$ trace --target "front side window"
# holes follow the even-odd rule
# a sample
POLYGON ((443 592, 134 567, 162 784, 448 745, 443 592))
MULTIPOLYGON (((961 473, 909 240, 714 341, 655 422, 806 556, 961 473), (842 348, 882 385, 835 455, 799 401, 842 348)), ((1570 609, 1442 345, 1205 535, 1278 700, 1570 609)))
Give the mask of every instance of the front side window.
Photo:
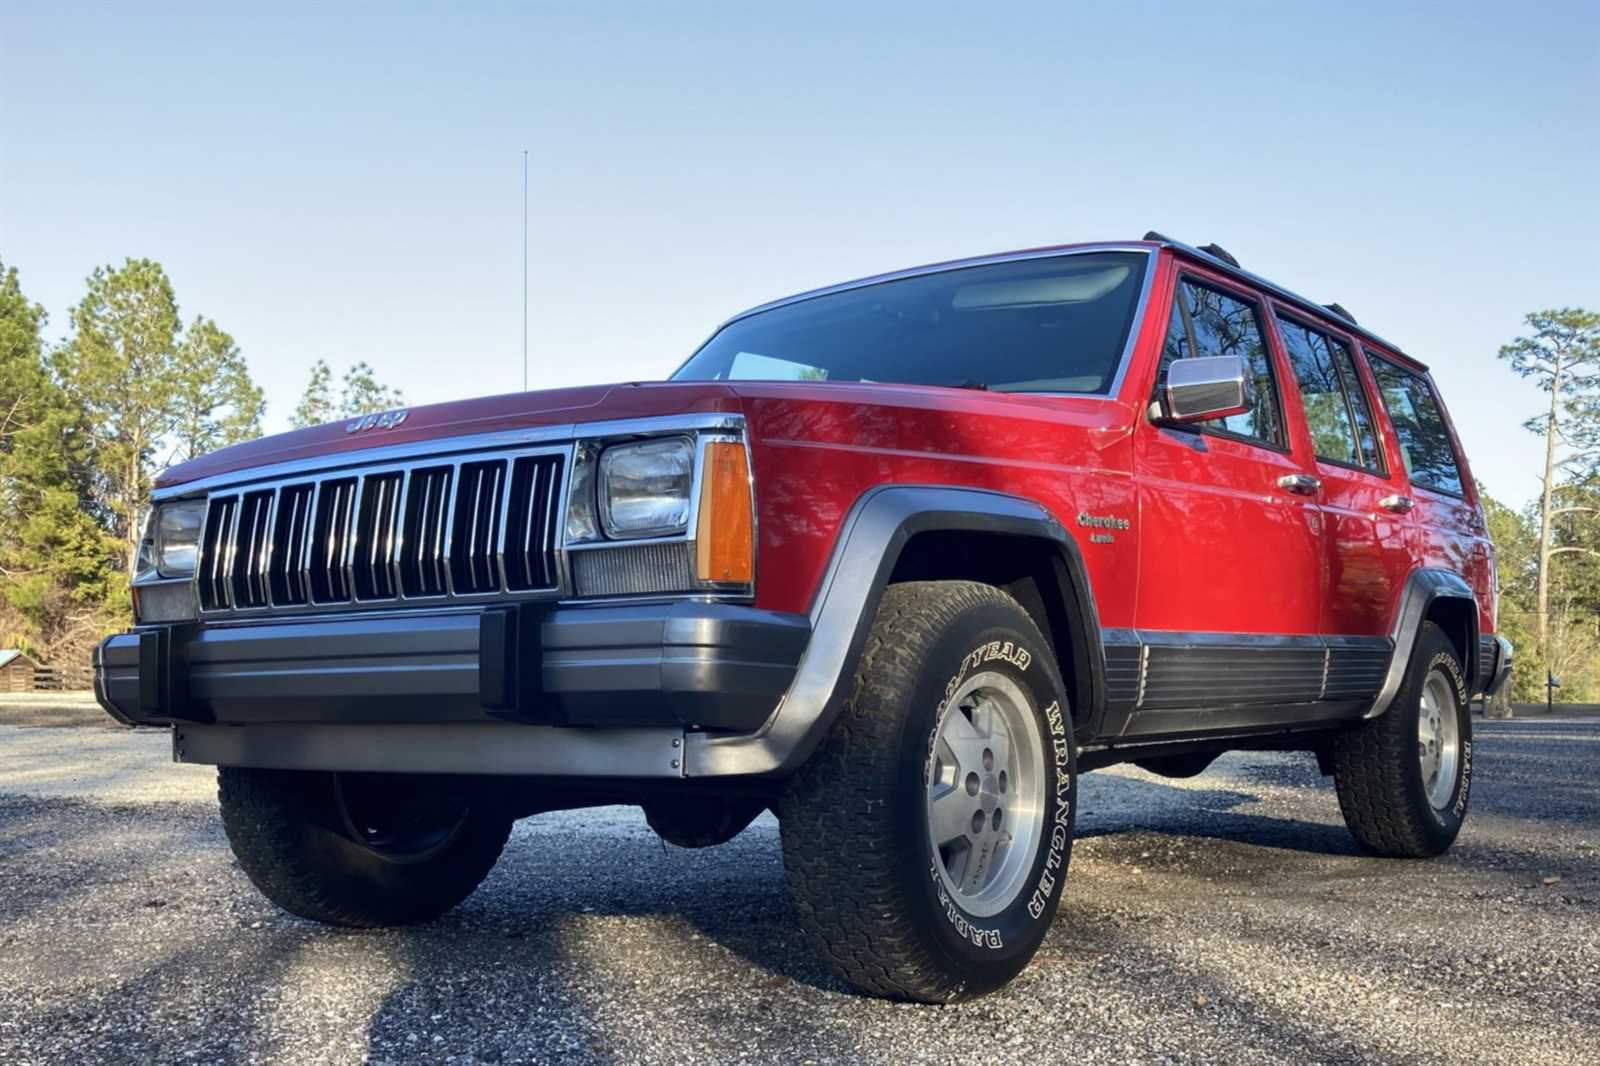
POLYGON ((1414 484, 1457 496, 1465 495, 1456 456, 1436 397, 1428 380, 1368 351, 1369 362, 1380 391, 1380 396, 1398 436, 1407 473, 1414 484))
POLYGON ((1319 458, 1346 465, 1380 471, 1382 464, 1374 436, 1365 394, 1355 373, 1350 350, 1343 341, 1281 315, 1277 320, 1289 361, 1297 380, 1315 453, 1319 458))
POLYGON ((881 382, 953 386, 1017 392, 1101 393, 1111 389, 1132 327, 1149 255, 1139 252, 1096 252, 987 264, 886 281, 812 297, 747 316, 724 327, 673 375, 673 380, 751 380, 881 382))
POLYGON ((1234 355, 1242 357, 1246 368, 1246 401, 1250 409, 1239 414, 1206 421, 1201 425, 1236 436, 1255 439, 1280 448, 1284 443, 1279 402, 1269 354, 1263 339, 1260 315, 1254 304, 1185 279, 1178 285, 1157 380, 1157 391, 1165 387, 1167 369, 1174 359, 1234 355))

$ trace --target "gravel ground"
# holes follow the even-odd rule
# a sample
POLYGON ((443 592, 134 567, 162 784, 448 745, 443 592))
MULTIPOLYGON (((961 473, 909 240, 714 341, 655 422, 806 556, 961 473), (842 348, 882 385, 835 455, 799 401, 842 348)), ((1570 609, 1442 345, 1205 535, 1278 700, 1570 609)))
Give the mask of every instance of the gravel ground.
POLYGON ((213 773, 170 763, 166 735, 99 727, 0 726, 0 1062, 457 1062, 665 1063, 1434 1062, 1574 1063, 1600 1060, 1600 719, 1477 722, 1474 812, 1453 852, 1422 864, 1369 859, 1354 852, 1330 790, 1308 756, 1230 755, 1201 777, 1176 783, 1124 768, 1087 775, 1066 903, 1036 963, 1003 993, 961 1007, 929 1008, 867 1000, 844 991, 808 956, 789 919, 775 822, 765 817, 730 845, 698 853, 665 848, 630 808, 545 815, 520 823, 500 865, 476 895, 436 924, 407 930, 363 933, 326 929, 283 915, 256 894, 232 862, 215 813, 213 773))

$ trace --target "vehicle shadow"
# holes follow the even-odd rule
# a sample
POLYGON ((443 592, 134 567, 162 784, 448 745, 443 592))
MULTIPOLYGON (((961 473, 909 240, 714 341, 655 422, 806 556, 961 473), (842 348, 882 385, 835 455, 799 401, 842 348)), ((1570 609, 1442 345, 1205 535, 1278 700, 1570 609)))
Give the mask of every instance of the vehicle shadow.
POLYGON ((1238 809, 1259 801, 1259 794, 1234 788, 1212 788, 1171 785, 1147 776, 1135 777, 1107 773, 1085 775, 1080 781, 1077 839, 1084 840, 1133 832, 1144 832, 1229 841, 1236 844, 1323 855, 1347 856, 1361 854, 1344 827, 1301 819, 1242 812, 1238 809))
MULTIPOLYGON (((782 875, 775 821, 766 815, 736 840, 709 852, 686 851, 659 843, 636 810, 605 809, 601 831, 572 831, 570 811, 524 820, 492 876, 473 897, 438 921, 402 931, 408 977, 385 995, 366 1028, 369 1061, 448 1060, 452 1055, 479 1061, 584 1062, 721 1060, 716 1048, 675 1044, 684 1029, 703 1029, 703 1010, 696 995, 646 1008, 634 996, 645 983, 713 989, 728 978, 729 955, 759 974, 737 978, 762 1011, 761 997, 798 985, 834 993, 847 992, 811 954, 799 935, 782 875), (466 1001, 455 991, 465 986, 481 990, 466 1001), (492 994, 480 994, 487 973, 492 994), (419 1049, 418 1029, 428 1034, 419 1049)), ((748 1051, 752 1061, 783 1061, 793 1041, 833 1050, 833 1058, 850 1061, 851 1044, 791 1012, 772 1031, 770 1049, 729 1047, 729 1059, 748 1051)))

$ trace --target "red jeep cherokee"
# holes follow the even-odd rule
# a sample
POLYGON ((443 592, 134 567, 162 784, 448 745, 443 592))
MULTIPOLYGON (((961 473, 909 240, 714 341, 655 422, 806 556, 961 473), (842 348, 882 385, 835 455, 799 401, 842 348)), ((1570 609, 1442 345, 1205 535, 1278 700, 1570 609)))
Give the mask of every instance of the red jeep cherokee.
POLYGON ((1192 776, 1228 749, 1313 751, 1357 840, 1384 856, 1435 856, 1451 844, 1465 817, 1471 770, 1469 697, 1504 683, 1512 649, 1495 635, 1494 562, 1474 484, 1428 371, 1334 305, 1318 305, 1240 269, 1230 255, 1149 235, 1142 241, 1072 245, 954 262, 866 279, 770 303, 729 320, 667 381, 518 394, 389 413, 243 444, 171 469, 161 478, 134 588, 136 626, 98 649, 97 697, 120 722, 171 726, 176 760, 219 765, 221 816, 238 862, 263 893, 296 915, 354 927, 429 920, 466 897, 494 865, 515 818, 561 808, 636 802, 663 839, 690 848, 728 841, 766 807, 776 810, 799 921, 840 977, 869 992, 936 1002, 990 991, 1018 973, 1039 946, 1060 900, 1073 840, 1076 773, 1128 760, 1159 775, 1192 776))

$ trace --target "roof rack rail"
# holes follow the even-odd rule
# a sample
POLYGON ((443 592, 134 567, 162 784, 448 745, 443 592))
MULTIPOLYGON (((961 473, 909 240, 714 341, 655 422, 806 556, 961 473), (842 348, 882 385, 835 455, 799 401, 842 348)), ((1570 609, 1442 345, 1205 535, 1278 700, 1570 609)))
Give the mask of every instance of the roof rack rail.
MULTIPOLYGON (((1237 269, 1242 269, 1237 259, 1218 244, 1212 243, 1194 249, 1200 252, 1229 265, 1237 269)), ((1177 245, 1181 243, 1157 231, 1151 230, 1144 235, 1143 240, 1177 245)))
POLYGON ((1336 301, 1322 305, 1328 310, 1353 325, 1360 325, 1354 315, 1336 301))

